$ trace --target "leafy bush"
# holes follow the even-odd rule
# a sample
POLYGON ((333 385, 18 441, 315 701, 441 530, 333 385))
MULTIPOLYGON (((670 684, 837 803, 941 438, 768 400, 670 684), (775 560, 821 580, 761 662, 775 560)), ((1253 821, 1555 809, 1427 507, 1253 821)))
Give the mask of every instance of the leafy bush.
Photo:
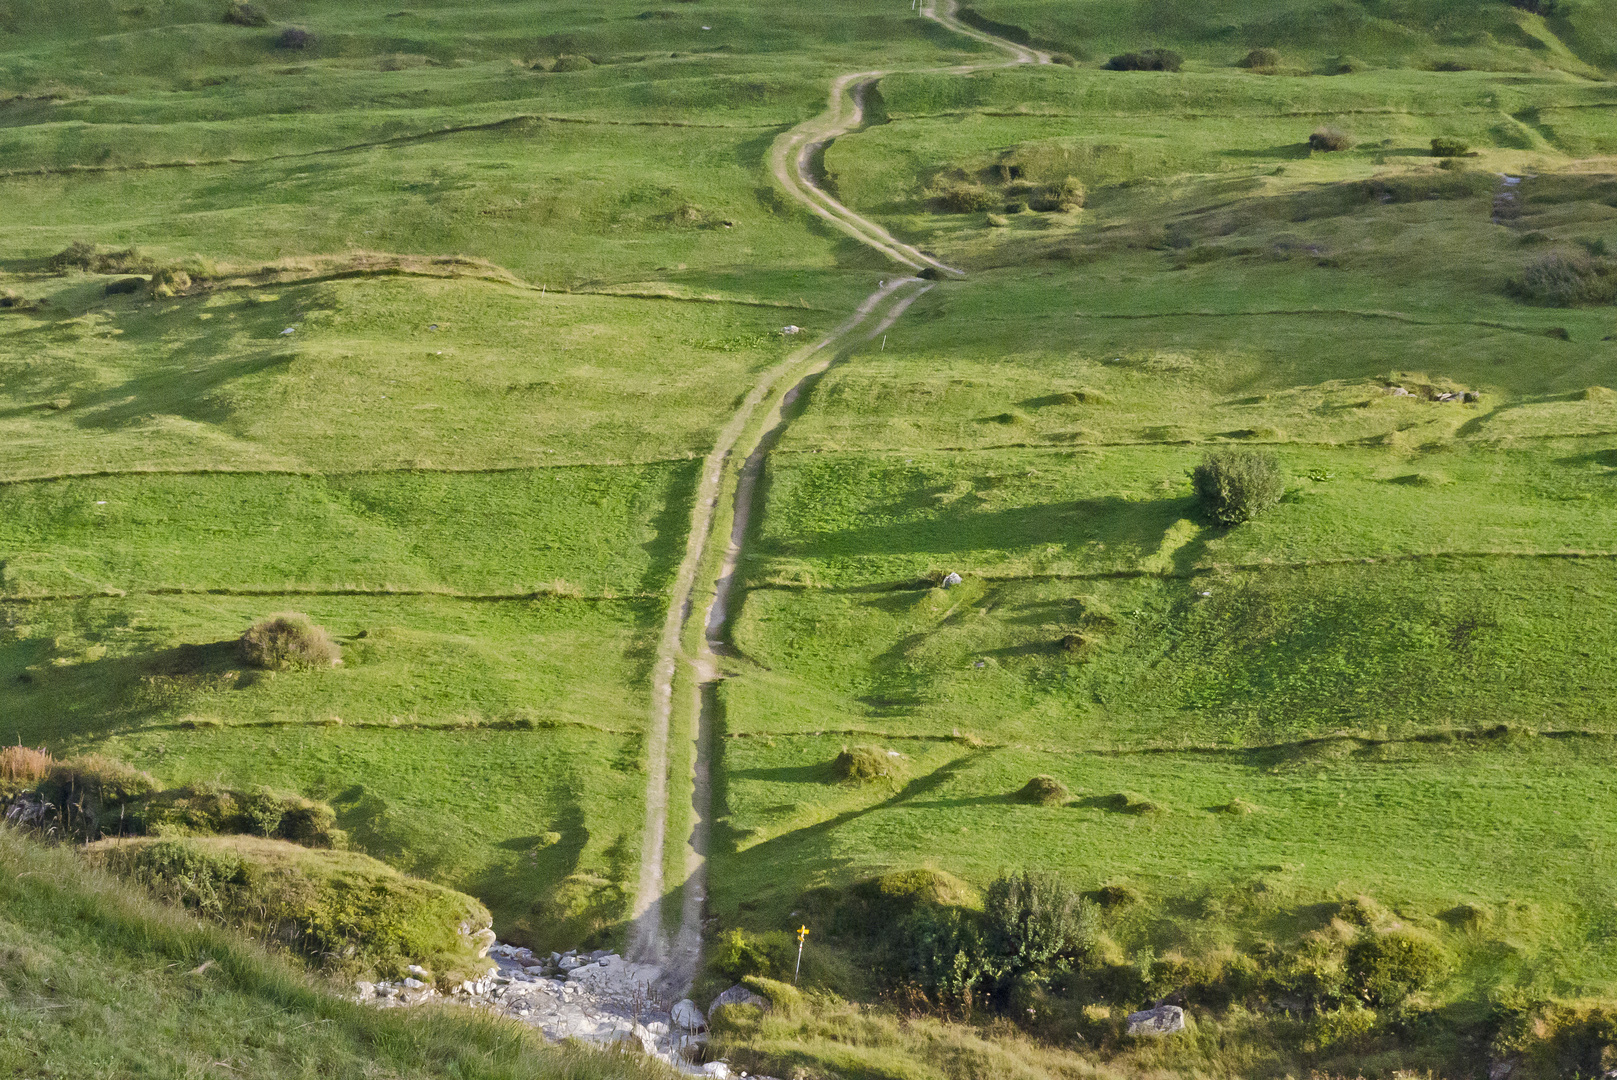
POLYGON ((147 846, 129 849, 127 857, 114 864, 115 869, 140 881, 168 900, 209 915, 222 916, 233 900, 230 894, 232 886, 247 886, 249 878, 245 863, 234 852, 206 850, 178 840, 162 840, 147 846))
POLYGON ((161 836, 247 834, 286 840, 309 847, 343 848, 347 837, 338 827, 336 814, 329 805, 289 793, 276 792, 262 788, 246 794, 206 783, 156 793, 132 808, 138 830, 161 836))
POLYGON ((1390 932, 1363 936, 1347 950, 1346 971, 1358 996, 1371 1006, 1387 1006, 1399 1004, 1412 993, 1435 986, 1446 975, 1449 964, 1447 955, 1440 945, 1424 937, 1405 931, 1390 932))
POLYGON ((340 663, 340 649, 325 630, 304 614, 289 612, 271 616, 255 624, 240 638, 240 652, 245 663, 259 668, 277 670, 331 666, 340 663))
POLYGON ((1105 66, 1108 70, 1121 71, 1142 71, 1177 72, 1182 68, 1183 57, 1175 51, 1159 48, 1151 48, 1140 51, 1122 54, 1112 57, 1105 66))
POLYGON ((708 966, 734 983, 754 976, 775 977, 791 966, 789 962, 783 968, 776 950, 770 948, 770 943, 739 928, 734 928, 722 937, 711 955, 708 966))
POLYGON ((1273 455, 1246 451, 1222 451, 1208 454, 1192 473, 1194 489, 1206 512, 1218 523, 1229 526, 1247 521, 1278 503, 1286 488, 1278 461, 1273 455))
POLYGON ((938 205, 943 211, 951 213, 965 213, 985 211, 996 209, 1000 203, 1000 197, 983 185, 974 183, 954 182, 938 187, 935 197, 938 205))
POLYGON ((1041 871, 1025 870, 1002 875, 987 888, 984 915, 989 952, 1007 974, 1037 972, 1054 963, 1076 961, 1093 949, 1098 932, 1098 912, 1094 905, 1066 886, 1056 874, 1041 871))
POLYGON ((1237 65, 1241 67, 1256 70, 1272 70, 1279 67, 1284 59, 1277 49, 1270 48, 1254 48, 1237 65))
POLYGON ((1606 303, 1617 301, 1617 262, 1593 257, 1582 253, 1557 251, 1545 254, 1527 265, 1521 278, 1510 284, 1509 291, 1531 301, 1564 307, 1582 303, 1606 303))
POLYGON ((957 908, 924 906, 918 908, 895 928, 893 952, 896 969, 914 982, 929 996, 940 1004, 969 1011, 980 986, 993 982, 997 973, 988 955, 979 920, 970 913, 957 908))
POLYGON ((1353 144, 1353 139, 1349 134, 1335 127, 1326 126, 1318 128, 1309 135, 1308 144, 1311 150, 1323 152, 1334 152, 1349 149, 1353 144))
POLYGON ((1029 780, 1025 786, 1018 791, 1016 797, 1019 801, 1044 806, 1059 806, 1065 804, 1070 797, 1070 792, 1066 785, 1057 779, 1048 775, 1039 775, 1029 780))
POLYGON ((263 27, 268 26, 270 21, 267 15, 254 4, 241 2, 228 4, 224 12, 222 21, 228 24, 249 27, 263 27))
POLYGON ((286 27, 276 38, 276 46, 283 49, 306 49, 314 43, 313 35, 305 29, 297 27, 286 27))
POLYGON ((844 747, 833 762, 833 774, 842 782, 856 784, 868 784, 880 781, 894 782, 902 775, 901 758, 879 747, 869 746, 844 747))
POLYGON ((1435 157, 1461 157, 1470 151, 1470 146, 1458 138, 1441 136, 1431 139, 1431 154, 1435 157))

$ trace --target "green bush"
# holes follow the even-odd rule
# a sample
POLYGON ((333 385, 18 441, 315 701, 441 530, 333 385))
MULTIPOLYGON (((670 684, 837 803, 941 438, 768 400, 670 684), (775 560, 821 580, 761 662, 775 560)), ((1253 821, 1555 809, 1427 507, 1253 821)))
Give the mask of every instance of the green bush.
POLYGON ((1317 129, 1310 134, 1308 144, 1311 150, 1322 152, 1335 152, 1349 149, 1353 144, 1353 139, 1349 134, 1335 127, 1325 126, 1317 129))
POLYGON ((240 638, 240 649, 243 661, 252 666, 265 669, 311 668, 331 666, 340 663, 340 649, 325 630, 304 614, 290 612, 271 616, 255 624, 240 638))
POLYGON ((861 745, 849 747, 844 746, 832 764, 833 775, 842 782, 854 784, 869 784, 883 781, 896 782, 902 774, 901 757, 879 747, 861 745))
POLYGON ((1283 63, 1283 58, 1277 49, 1269 48, 1257 48, 1252 50, 1239 62, 1238 66, 1249 69, 1258 70, 1272 70, 1279 67, 1283 63))
POLYGON ((1449 965, 1447 954, 1440 945, 1424 937, 1405 931, 1391 931, 1360 937, 1347 951, 1346 972, 1357 995, 1372 1007, 1397 1005, 1412 993, 1437 985, 1447 973, 1449 965))
POLYGON ((222 916, 232 902, 230 889, 249 885, 248 867, 239 856, 230 851, 211 851, 177 840, 161 840, 149 845, 125 849, 123 858, 112 863, 114 869, 140 881, 168 900, 209 915, 222 916))
POLYGON ((237 2, 228 4, 224 12, 222 21, 228 24, 249 27, 263 27, 268 26, 270 21, 267 15, 255 5, 249 3, 237 2))
POLYGON ((1150 48, 1135 52, 1125 53, 1112 57, 1105 66, 1108 70, 1121 71, 1138 71, 1177 72, 1182 68, 1183 57, 1175 51, 1159 48, 1150 48))
POLYGON ((1523 299, 1563 307, 1584 303, 1609 303, 1617 300, 1617 261, 1596 258, 1579 252, 1556 251, 1545 254, 1527 265, 1521 278, 1511 283, 1508 290, 1523 299))
POLYGON ((1458 157, 1467 154, 1470 150, 1470 146, 1458 138, 1448 137, 1434 137, 1430 143, 1432 157, 1458 157))
POLYGON ((283 49, 301 50, 311 47, 314 42, 313 36, 308 30, 298 27, 286 27, 276 38, 276 46, 283 49))
POLYGON ((998 195, 983 185, 974 183, 954 182, 938 187, 935 197, 937 204, 943 211, 951 213, 966 213, 992 210, 998 208, 1001 201, 998 195))
POLYGON ((1086 190, 1080 179, 1069 176, 1059 182, 1047 185, 1036 190, 1029 204, 1034 210, 1045 212, 1070 212, 1082 208, 1086 200, 1086 190))
POLYGON ((980 921, 974 914, 957 908, 923 906, 917 908, 894 928, 892 949, 895 973, 919 986, 930 998, 942 1005, 969 1011, 980 987, 995 982, 997 971, 988 954, 980 921))
POLYGON ((1093 948, 1098 932, 1098 913, 1094 904, 1078 895, 1053 873, 1025 870, 999 876, 986 890, 984 915, 989 953, 1007 975, 1041 971, 1052 964, 1076 962, 1093 948))
POLYGON ((773 978, 790 972, 790 960, 783 967, 777 942, 771 942, 738 928, 734 928, 718 940, 709 960, 709 967, 733 983, 739 982, 746 978, 759 976, 773 978))
POLYGON ((1278 461, 1273 455, 1246 451, 1223 451, 1208 454, 1192 473, 1194 489, 1204 509, 1214 521, 1227 526, 1243 523, 1278 503, 1286 488, 1278 461))
POLYGON ((579 55, 562 55, 557 58, 551 70, 558 73, 569 73, 587 71, 596 66, 588 57, 579 55))

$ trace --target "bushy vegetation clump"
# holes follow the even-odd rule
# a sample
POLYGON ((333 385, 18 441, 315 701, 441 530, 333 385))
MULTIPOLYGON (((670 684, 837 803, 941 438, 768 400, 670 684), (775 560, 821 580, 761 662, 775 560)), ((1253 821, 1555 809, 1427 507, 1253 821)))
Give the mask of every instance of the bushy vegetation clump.
POLYGON ((841 782, 858 785, 897 781, 903 774, 903 758, 896 753, 877 746, 864 745, 844 746, 831 764, 834 777, 841 782))
POLYGON ((454 982, 488 965, 479 958, 489 942, 490 914, 477 900, 441 886, 407 877, 368 856, 347 852, 312 851, 281 841, 242 837, 106 840, 88 848, 91 858, 148 886, 161 897, 224 922, 264 941, 285 945, 335 973, 399 976, 409 964, 422 964, 443 982, 454 982))
POLYGON ((938 205, 943 211, 950 213, 970 213, 997 209, 1002 201, 999 195, 983 184, 961 181, 953 181, 942 185, 936 190, 935 198, 938 205))
POLYGON ((1120 54, 1112 57, 1105 66, 1108 70, 1127 71, 1177 72, 1182 68, 1183 56, 1173 50, 1162 48, 1148 48, 1139 51, 1120 54))
POLYGON ((1352 136, 1337 127, 1323 126, 1310 133, 1308 144, 1311 150, 1322 152, 1337 152, 1351 148, 1354 143, 1352 136))
POLYGON ((1428 938, 1408 931, 1392 930, 1386 932, 1361 935, 1346 951, 1346 971, 1358 996, 1367 1004, 1378 1007, 1396 1005, 1417 991, 1428 989, 1438 984, 1448 971, 1449 962, 1446 950, 1428 938))
POLYGON ((1554 251, 1537 258, 1525 267, 1521 277, 1510 283, 1509 291, 1526 300, 1555 306, 1568 307, 1580 304, 1600 304, 1617 302, 1617 260, 1596 257, 1582 252, 1554 251))
POLYGON ((258 668, 272 670, 327 667, 341 663, 341 649, 324 629, 303 613, 289 612, 271 616, 253 625, 240 639, 240 652, 245 663, 258 668))
POLYGON ((1064 805, 1070 797, 1070 792, 1066 785, 1056 778, 1048 775, 1040 775, 1032 778, 1017 793, 1018 800, 1027 803, 1044 806, 1055 806, 1064 805))
POLYGON ((1432 156, 1437 157, 1450 158, 1464 156, 1470 152, 1470 146, 1461 139, 1449 136, 1439 136, 1432 139, 1430 143, 1432 156))
POLYGON ((1277 504, 1285 492, 1285 483, 1278 459, 1272 454, 1246 451, 1220 451, 1208 454, 1192 473, 1193 487, 1206 513, 1219 524, 1230 526, 1245 522, 1277 504))
POLYGON ((1283 58, 1279 51, 1273 48, 1263 47, 1253 49, 1246 54, 1237 66, 1258 71, 1271 71, 1279 67, 1283 62, 1283 58))
POLYGON ((223 16, 223 21, 228 24, 249 27, 267 27, 270 21, 268 15, 253 3, 235 2, 227 4, 223 16))

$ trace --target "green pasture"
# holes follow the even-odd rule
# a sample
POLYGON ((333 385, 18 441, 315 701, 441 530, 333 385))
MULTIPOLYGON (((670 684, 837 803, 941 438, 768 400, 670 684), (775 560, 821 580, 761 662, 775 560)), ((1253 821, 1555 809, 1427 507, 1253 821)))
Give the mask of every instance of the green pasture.
POLYGON ((1196 65, 1216 70, 1236 65, 1252 48, 1274 48, 1282 54, 1281 70, 1333 73, 1347 66, 1435 68, 1441 65, 1520 70, 1556 67, 1582 74, 1617 67, 1617 24, 1609 7, 1598 3, 1566 3, 1553 8, 1548 18, 1504 4, 1459 4, 1438 0, 1391 5, 1369 2, 1299 3, 1294 0, 1220 0, 1208 4, 1176 0, 1148 4, 1120 5, 1099 0, 983 0, 973 6, 980 16, 1051 48, 1064 49, 1083 62, 1104 62, 1117 53, 1164 45, 1184 52, 1196 65))
POLYGON ((1611 766, 1611 738, 1470 738, 1457 741, 1369 744, 1346 739, 1198 753, 1090 754, 1057 747, 969 748, 958 743, 890 741, 912 770, 902 786, 847 791, 826 770, 841 740, 806 735, 724 739, 727 820, 736 849, 714 881, 718 909, 763 927, 783 926, 805 889, 918 864, 985 881, 1029 850, 1079 888, 1127 884, 1144 903, 1114 911, 1107 930, 1128 950, 1193 956, 1292 936, 1328 923, 1334 907, 1320 902, 1367 894, 1392 908, 1398 920, 1440 936, 1462 957, 1447 992, 1505 985, 1545 994, 1609 993, 1617 972, 1609 940, 1611 892, 1599 870, 1614 858, 1598 824, 1614 810, 1605 777, 1611 766), (1046 807, 1019 804, 1012 796, 1033 774, 1053 774, 1073 792, 1067 805, 1046 807), (1486 913, 1481 928, 1444 922, 1461 903, 1486 913))
POLYGON ((8 740, 81 750, 119 732, 184 724, 200 727, 328 725, 466 727, 487 723, 538 728, 576 724, 623 733, 640 732, 649 708, 649 672, 663 605, 655 599, 608 601, 552 597, 529 600, 459 600, 432 596, 224 595, 204 594, 115 596, 4 605, 0 693, 8 740), (283 610, 303 611, 329 630, 343 648, 342 666, 324 670, 258 671, 244 667, 235 642, 253 621, 283 610))

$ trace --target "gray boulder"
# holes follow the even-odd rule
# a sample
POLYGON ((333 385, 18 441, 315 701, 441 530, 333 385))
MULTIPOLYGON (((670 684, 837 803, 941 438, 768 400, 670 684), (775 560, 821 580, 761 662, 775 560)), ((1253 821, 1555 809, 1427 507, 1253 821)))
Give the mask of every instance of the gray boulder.
POLYGON ((714 1019, 718 1010, 729 1005, 740 1005, 755 1006, 766 1013, 771 1007, 769 1000, 739 984, 731 987, 720 994, 713 1000, 708 1009, 707 1016, 710 1021, 714 1019))
POLYGON ((962 578, 957 572, 951 572, 942 579, 941 586, 946 589, 962 583, 962 578))
POLYGON ((1131 1014, 1127 1018, 1127 1034, 1134 1035, 1160 1036, 1183 1030, 1185 1026, 1182 1007, 1169 1005, 1165 1005, 1131 1014))

